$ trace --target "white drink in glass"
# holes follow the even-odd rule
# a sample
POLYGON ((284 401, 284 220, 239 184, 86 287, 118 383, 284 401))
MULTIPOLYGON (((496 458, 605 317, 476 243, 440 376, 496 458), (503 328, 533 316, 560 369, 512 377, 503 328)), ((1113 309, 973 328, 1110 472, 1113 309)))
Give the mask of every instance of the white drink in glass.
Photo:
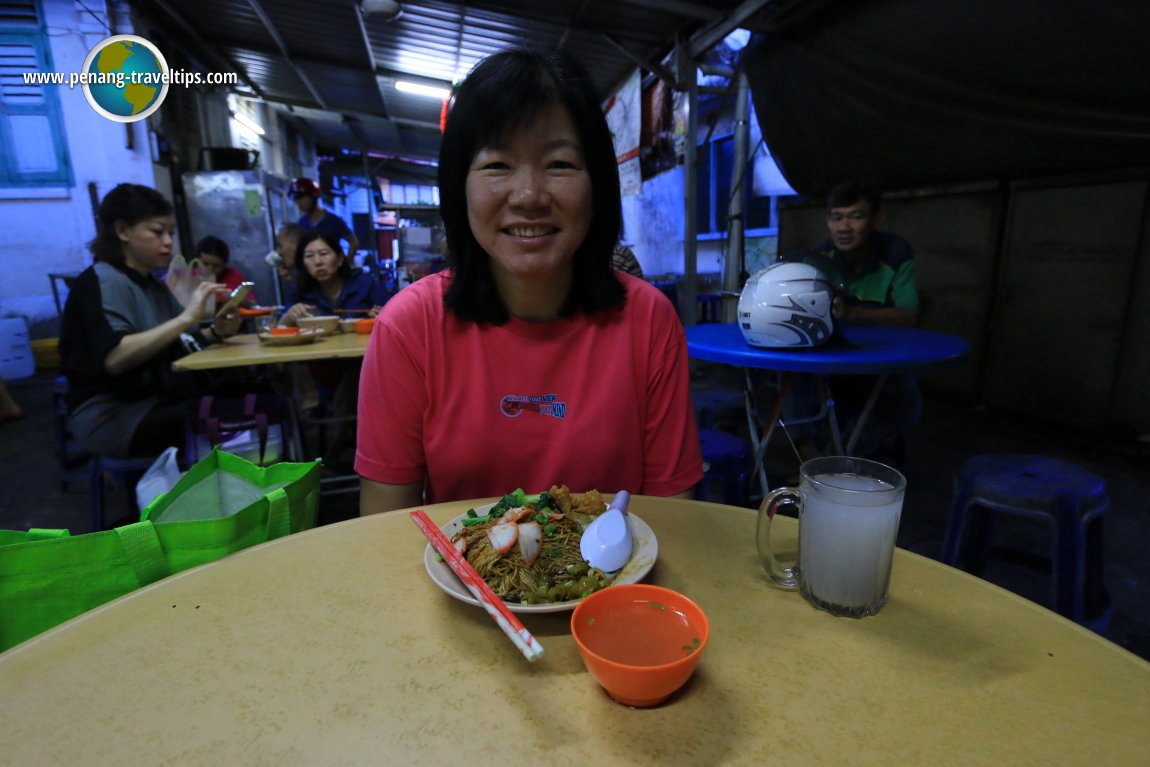
POLYGON ((799 586, 804 596, 818 606, 840 615, 864 616, 875 612, 885 603, 902 503, 902 492, 883 480, 851 473, 835 473, 803 478, 801 485, 802 502, 799 541, 799 586))

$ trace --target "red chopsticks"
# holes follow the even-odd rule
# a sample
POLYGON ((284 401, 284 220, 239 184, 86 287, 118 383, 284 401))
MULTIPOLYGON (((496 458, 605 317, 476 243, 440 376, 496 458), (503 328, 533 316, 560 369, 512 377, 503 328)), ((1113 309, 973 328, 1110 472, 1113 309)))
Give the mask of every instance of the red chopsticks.
POLYGON ((420 510, 408 513, 436 551, 441 555, 454 572, 489 614, 529 661, 534 662, 543 656, 545 650, 485 582, 480 575, 454 546, 444 533, 420 510))

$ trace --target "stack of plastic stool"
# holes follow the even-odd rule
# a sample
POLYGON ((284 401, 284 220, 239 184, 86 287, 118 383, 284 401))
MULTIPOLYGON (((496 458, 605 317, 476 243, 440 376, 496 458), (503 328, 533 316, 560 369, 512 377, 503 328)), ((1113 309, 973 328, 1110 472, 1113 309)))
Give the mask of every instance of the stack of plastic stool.
POLYGON ((698 500, 711 500, 707 492, 712 485, 719 485, 722 502, 729 505, 745 506, 747 502, 747 486, 752 457, 750 444, 742 438, 721 431, 710 429, 699 429, 704 466, 704 476, 696 488, 694 497, 698 500))
POLYGON ((126 507, 131 522, 137 522, 140 510, 137 503, 135 485, 155 461, 158 456, 120 459, 93 455, 90 467, 90 507, 92 531, 96 532, 104 529, 105 505, 105 491, 104 478, 107 474, 125 494, 126 507))
POLYGON ((1110 505, 1103 478, 1072 463, 1042 456, 1001 454, 976 456, 964 464, 958 481, 940 561, 978 575, 983 572, 990 548, 994 518, 998 513, 1017 516, 1050 525, 1053 530, 1052 572, 1053 576, 1053 608, 1057 612, 1100 633, 1109 626, 1111 612, 1103 575, 1102 520, 1110 505))

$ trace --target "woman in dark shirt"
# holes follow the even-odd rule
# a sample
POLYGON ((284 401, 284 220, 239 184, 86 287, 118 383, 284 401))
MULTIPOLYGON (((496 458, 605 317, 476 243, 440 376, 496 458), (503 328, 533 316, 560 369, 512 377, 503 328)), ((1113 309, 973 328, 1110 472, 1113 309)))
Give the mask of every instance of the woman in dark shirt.
POLYGON ((374 317, 391 296, 370 273, 353 268, 351 260, 346 257, 337 236, 323 231, 314 230, 304 234, 298 242, 295 263, 297 285, 293 304, 285 310, 282 321, 286 325, 296 325, 300 317, 330 315, 349 311, 357 318, 374 317))
POLYGON ((239 317, 218 318, 204 331, 195 331, 201 317, 224 286, 213 282, 199 285, 187 307, 182 307, 165 284, 152 274, 168 267, 172 258, 174 223, 172 204, 154 189, 134 184, 120 184, 105 196, 97 213, 97 234, 90 246, 95 262, 78 276, 65 303, 60 339, 61 369, 69 381, 66 400, 70 413, 70 429, 79 443, 93 454, 114 457, 154 454, 182 441, 187 402, 200 394, 200 382, 194 375, 173 373, 171 363, 192 349, 221 340, 239 330, 239 317))

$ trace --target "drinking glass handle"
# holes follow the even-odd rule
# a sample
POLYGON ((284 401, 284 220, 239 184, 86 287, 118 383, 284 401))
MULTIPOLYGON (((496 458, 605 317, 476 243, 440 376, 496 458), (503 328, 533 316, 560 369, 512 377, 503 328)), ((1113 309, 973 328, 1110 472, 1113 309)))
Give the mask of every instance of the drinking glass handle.
POLYGON ((758 512, 756 530, 756 542, 759 556, 768 574, 778 585, 789 588, 796 588, 798 584, 798 563, 791 567, 782 567, 776 558, 771 546, 770 535, 770 526, 779 503, 801 504, 800 492, 794 488, 784 487, 772 491, 763 499, 758 512))

